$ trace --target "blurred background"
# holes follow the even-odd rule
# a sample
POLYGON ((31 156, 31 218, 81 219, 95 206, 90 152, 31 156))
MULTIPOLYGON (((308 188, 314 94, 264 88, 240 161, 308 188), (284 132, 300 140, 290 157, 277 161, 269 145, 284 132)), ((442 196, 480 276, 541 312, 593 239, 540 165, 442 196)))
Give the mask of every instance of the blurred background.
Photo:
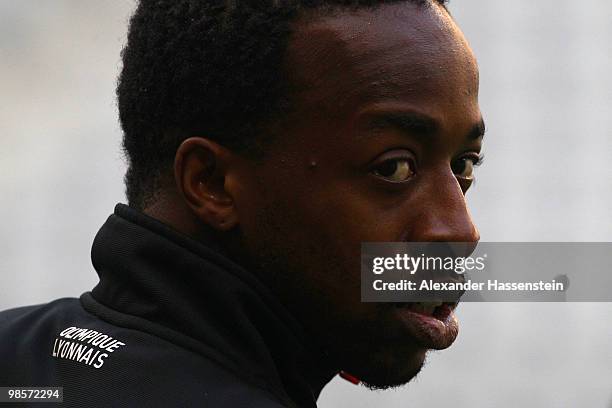
MULTIPOLYGON (((133 1, 0 0, 0 309, 45 302, 54 298, 79 295, 98 282, 90 262, 91 240, 117 202, 125 202, 122 179, 126 167, 122 157, 114 89, 133 1)), ((605 0, 515 1, 454 0, 449 7, 471 43, 481 68, 481 106, 489 130, 485 142, 485 164, 477 172, 478 181, 467 197, 483 241, 612 241, 612 3, 605 0)), ((431 354, 424 370, 415 381, 397 390, 373 392, 336 378, 324 391, 319 401, 321 407, 544 407, 612 407, 612 303, 536 304, 473 304, 460 306, 461 333, 455 345, 448 350, 431 354)))

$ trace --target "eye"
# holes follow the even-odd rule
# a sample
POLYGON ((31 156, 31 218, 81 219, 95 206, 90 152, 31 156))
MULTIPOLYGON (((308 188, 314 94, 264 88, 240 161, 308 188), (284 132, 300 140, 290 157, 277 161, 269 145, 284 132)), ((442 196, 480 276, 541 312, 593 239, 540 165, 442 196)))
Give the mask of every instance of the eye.
POLYGON ((452 168, 453 172, 457 177, 470 180, 474 178, 474 168, 482 163, 483 159, 483 156, 476 154, 472 154, 461 157, 452 163, 452 168))
POLYGON ((379 177, 393 183, 400 183, 406 181, 411 178, 416 174, 416 167, 413 158, 404 156, 402 157, 394 157, 384 158, 377 164, 373 167, 372 172, 375 176, 379 177))

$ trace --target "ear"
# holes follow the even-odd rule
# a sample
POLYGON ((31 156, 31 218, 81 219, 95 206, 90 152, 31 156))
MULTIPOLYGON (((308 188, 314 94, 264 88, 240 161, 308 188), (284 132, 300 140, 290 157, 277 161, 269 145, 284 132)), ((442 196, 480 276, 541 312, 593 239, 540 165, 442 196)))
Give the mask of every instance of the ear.
POLYGON ((227 188, 227 173, 231 160, 232 154, 229 150, 210 140, 198 137, 194 137, 183 141, 177 150, 174 165, 174 171, 177 188, 187 204, 198 218, 216 230, 227 231, 238 224, 238 218, 233 198, 227 188))

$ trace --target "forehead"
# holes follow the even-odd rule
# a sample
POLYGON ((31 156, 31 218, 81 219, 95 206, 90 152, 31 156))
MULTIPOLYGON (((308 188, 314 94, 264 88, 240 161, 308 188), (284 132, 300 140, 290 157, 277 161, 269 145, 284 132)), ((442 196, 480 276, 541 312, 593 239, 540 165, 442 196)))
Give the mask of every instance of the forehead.
POLYGON ((476 102, 478 90, 478 69, 472 53, 461 32, 444 8, 437 5, 419 6, 405 2, 355 10, 344 10, 308 15, 298 21, 287 51, 286 69, 299 101, 306 107, 327 108, 337 114, 353 109, 355 104, 386 99, 418 100, 420 104, 434 101, 437 106, 465 104, 468 99, 476 102))

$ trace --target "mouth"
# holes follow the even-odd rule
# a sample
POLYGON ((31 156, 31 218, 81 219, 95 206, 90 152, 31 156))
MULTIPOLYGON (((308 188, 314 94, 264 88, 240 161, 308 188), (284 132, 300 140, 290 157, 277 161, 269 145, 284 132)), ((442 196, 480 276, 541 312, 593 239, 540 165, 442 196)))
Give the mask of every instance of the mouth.
POLYGON ((454 342, 458 334, 459 324, 454 312, 457 306, 457 302, 416 302, 412 303, 395 303, 393 306, 393 312, 395 316, 404 326, 412 338, 425 348, 440 350, 447 348, 454 342))

